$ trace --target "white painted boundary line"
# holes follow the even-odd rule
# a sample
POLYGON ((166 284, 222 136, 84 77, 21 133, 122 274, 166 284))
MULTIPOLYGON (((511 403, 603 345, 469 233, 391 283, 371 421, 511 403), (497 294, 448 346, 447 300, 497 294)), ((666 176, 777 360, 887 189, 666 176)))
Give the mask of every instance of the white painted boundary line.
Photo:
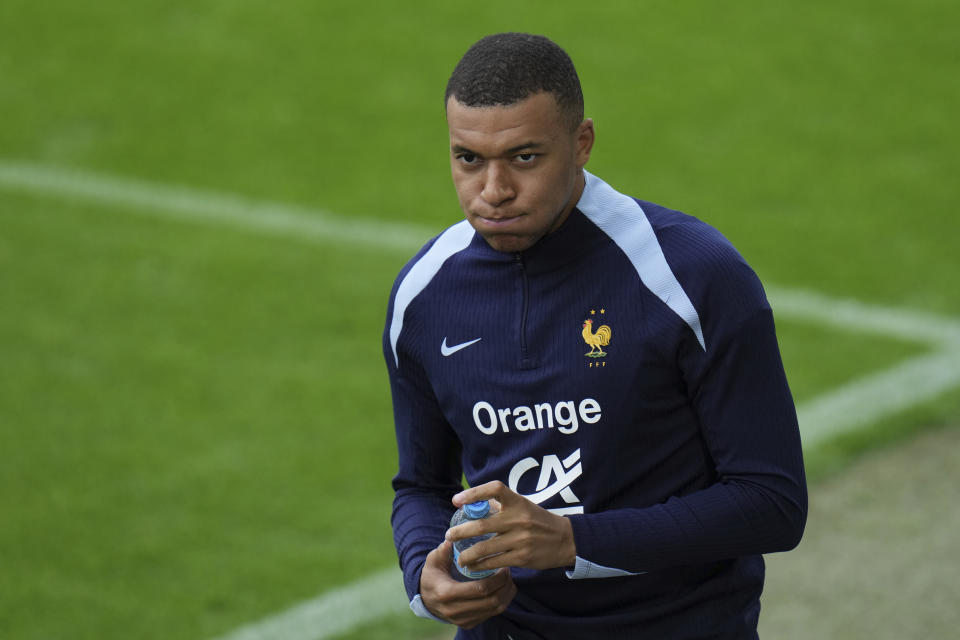
POLYGON ((406 612, 411 615, 408 602, 402 586, 402 575, 398 569, 389 569, 374 574, 352 584, 299 604, 281 613, 240 628, 220 638, 220 640, 257 640, 270 639, 283 640, 314 639, 319 640, 347 632, 366 622, 371 622, 388 615, 406 612))
POLYGON ((127 213, 198 223, 215 223, 295 239, 338 241, 362 248, 380 248, 409 251, 417 249, 438 231, 407 224, 337 216, 324 211, 211 191, 165 185, 71 169, 62 169, 0 160, 0 189, 23 192, 113 208, 121 208, 127 213))
POLYGON ((804 447, 808 450, 835 436, 869 424, 936 397, 942 393, 960 385, 960 372, 958 366, 960 350, 954 349, 907 360, 892 368, 869 375, 814 398, 797 407, 804 447))
POLYGON ((768 295, 777 316, 789 317, 856 333, 870 333, 930 346, 932 352, 900 362, 891 368, 869 374, 816 397, 798 406, 798 415, 805 449, 810 449, 835 436, 855 429, 931 399, 944 392, 960 385, 960 322, 954 319, 923 312, 870 305, 853 300, 831 298, 812 292, 768 287, 768 295))
POLYGON ((777 314, 858 333, 870 333, 887 336, 909 342, 919 342, 941 347, 960 347, 960 322, 956 319, 914 310, 886 307, 847 299, 830 297, 810 291, 767 286, 767 293, 777 314))
MULTIPOLYGON (((830 298, 814 292, 767 287, 777 317, 787 317, 857 333, 869 333, 927 345, 932 351, 850 382, 798 406, 798 411, 805 448, 809 449, 837 435, 931 399, 960 385, 960 321, 922 312, 866 304, 854 300, 830 298)), ((436 231, 402 224, 346 219, 325 212, 199 190, 159 185, 142 181, 0 160, 0 189, 120 208, 126 212, 197 223, 218 223, 290 238, 348 243, 352 246, 398 250, 411 253, 436 231)), ((388 569, 301 603, 281 613, 237 629, 217 640, 322 640, 346 632, 384 616, 409 610, 399 569, 388 569)))

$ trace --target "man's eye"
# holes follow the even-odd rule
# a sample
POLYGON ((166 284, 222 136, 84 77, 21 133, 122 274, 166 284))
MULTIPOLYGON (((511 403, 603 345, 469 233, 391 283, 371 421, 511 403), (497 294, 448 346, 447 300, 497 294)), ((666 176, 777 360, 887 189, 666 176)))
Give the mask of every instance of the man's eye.
POLYGON ((470 165, 475 164, 477 160, 477 156, 473 154, 467 153, 463 153, 456 156, 458 160, 465 164, 470 165))
POLYGON ((524 153, 522 154, 517 154, 516 159, 521 163, 528 163, 532 162, 537 158, 537 154, 531 153, 524 153))

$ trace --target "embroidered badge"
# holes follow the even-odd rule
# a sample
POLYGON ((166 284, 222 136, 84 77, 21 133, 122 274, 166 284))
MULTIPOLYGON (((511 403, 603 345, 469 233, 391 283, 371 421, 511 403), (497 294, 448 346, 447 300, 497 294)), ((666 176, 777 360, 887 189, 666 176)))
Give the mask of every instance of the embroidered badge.
MULTIPOLYGON (((599 326, 594 333, 592 326, 594 321, 588 318, 584 322, 582 328, 582 336, 585 343, 590 347, 590 351, 583 355, 592 358, 602 358, 608 354, 602 348, 609 345, 611 339, 612 331, 608 325, 604 324, 599 326)), ((604 314, 606 309, 601 309, 599 313, 604 314)), ((592 310, 590 315, 595 315, 596 311, 592 310)))

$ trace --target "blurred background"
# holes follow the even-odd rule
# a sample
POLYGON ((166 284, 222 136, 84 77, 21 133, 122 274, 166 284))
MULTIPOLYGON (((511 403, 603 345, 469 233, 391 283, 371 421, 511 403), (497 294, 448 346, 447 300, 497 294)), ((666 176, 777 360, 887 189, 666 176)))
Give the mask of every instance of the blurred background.
POLYGON ((618 190, 699 216, 730 237, 768 286, 788 376, 800 410, 812 496, 807 536, 797 551, 771 557, 761 628, 763 637, 948 638, 957 627, 954 488, 960 480, 960 305, 957 200, 960 93, 959 4, 945 0, 765 2, 489 2, 468 6, 450 2, 175 0, 0 2, 0 638, 82 638, 405 638, 414 640, 450 637, 449 629, 406 613, 389 523, 396 450, 380 340, 390 286, 398 270, 425 240, 461 218, 449 176, 442 94, 448 75, 466 48, 485 34, 507 30, 545 33, 565 48, 577 66, 598 137, 589 168, 618 190))

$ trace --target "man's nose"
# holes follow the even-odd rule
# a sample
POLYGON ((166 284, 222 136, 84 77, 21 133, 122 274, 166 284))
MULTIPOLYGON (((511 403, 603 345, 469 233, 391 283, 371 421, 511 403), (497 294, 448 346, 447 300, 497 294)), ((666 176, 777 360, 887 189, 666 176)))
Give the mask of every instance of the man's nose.
POLYGON ((490 162, 486 168, 484 179, 484 185, 480 195, 484 202, 494 207, 499 206, 505 202, 513 199, 516 195, 515 189, 509 174, 509 170, 496 162, 490 162))

